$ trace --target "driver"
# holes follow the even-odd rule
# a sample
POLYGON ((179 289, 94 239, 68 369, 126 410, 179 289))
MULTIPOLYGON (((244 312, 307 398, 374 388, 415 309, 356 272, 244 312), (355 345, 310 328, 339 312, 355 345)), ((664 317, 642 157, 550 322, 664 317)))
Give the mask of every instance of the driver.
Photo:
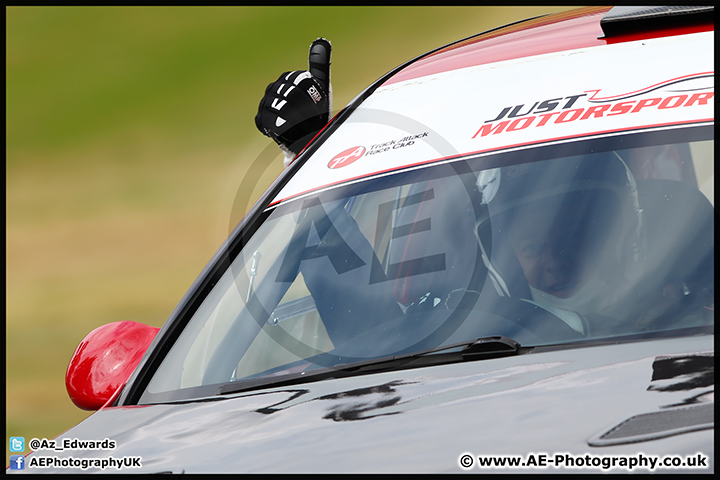
POLYGON ((641 264, 641 228, 642 218, 635 181, 624 161, 611 151, 607 154, 561 158, 482 171, 478 177, 478 186, 486 212, 477 222, 477 237, 490 278, 499 295, 527 299, 558 316, 580 333, 589 333, 585 318, 595 313, 619 319, 627 305, 620 306, 619 301, 636 280, 641 264))
MULTIPOLYGON (((478 245, 492 286, 499 296, 525 300, 550 311, 578 332, 585 335, 618 326, 608 319, 626 319, 640 308, 627 293, 637 284, 642 262, 642 217, 635 180, 625 161, 615 152, 533 162, 481 171, 477 179, 477 189, 482 197, 480 218, 476 218, 474 245, 478 245), (602 320, 590 325, 587 318, 600 314, 602 320)), ((331 101, 330 68, 330 42, 319 38, 310 46, 309 71, 286 72, 267 88, 255 119, 258 129, 277 143, 285 155, 284 164, 289 165, 295 156, 324 126, 330 117, 331 101)), ((407 296, 397 302, 406 306, 413 300, 407 296)))

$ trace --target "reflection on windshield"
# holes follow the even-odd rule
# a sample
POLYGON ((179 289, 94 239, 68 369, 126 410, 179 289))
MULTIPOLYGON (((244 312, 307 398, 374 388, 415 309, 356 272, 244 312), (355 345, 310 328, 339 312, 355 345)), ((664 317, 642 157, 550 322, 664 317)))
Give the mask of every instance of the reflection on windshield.
POLYGON ((711 142, 694 142, 559 156, 552 150, 534 158, 526 152, 498 159, 477 158, 381 177, 297 199, 275 208, 201 305, 149 385, 145 398, 164 392, 306 372, 313 369, 414 352, 481 337, 502 335, 529 346, 713 324, 714 209, 700 189, 713 170, 696 172, 694 167, 712 160, 711 142))

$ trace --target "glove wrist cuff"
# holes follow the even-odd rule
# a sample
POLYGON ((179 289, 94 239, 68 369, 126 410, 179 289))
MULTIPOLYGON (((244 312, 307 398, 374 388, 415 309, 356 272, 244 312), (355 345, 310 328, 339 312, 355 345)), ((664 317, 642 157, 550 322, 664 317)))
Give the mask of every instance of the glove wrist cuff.
POLYGON ((278 144, 279 147, 283 153, 284 157, 283 161, 284 167, 285 167, 289 166, 291 162, 292 162, 296 155, 296 154, 284 145, 282 144, 278 144))

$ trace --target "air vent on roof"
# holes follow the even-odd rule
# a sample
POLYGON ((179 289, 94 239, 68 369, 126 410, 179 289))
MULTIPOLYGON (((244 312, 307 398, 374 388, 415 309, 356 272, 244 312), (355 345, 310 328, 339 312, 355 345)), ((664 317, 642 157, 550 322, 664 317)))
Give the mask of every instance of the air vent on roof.
POLYGON ((684 407, 636 415, 623 421, 606 431, 588 440, 589 446, 607 446, 647 441, 699 430, 714 428, 714 403, 709 403, 688 407, 684 407))
POLYGON ((606 37, 614 36, 631 33, 637 33, 641 31, 709 22, 713 23, 714 6, 643 6, 637 7, 625 6, 612 8, 601 20, 601 26, 606 37))

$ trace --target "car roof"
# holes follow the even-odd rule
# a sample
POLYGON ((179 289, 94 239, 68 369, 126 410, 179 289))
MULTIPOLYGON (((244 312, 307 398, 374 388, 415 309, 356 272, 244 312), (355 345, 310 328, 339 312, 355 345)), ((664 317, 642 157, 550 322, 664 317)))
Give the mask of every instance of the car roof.
MULTIPOLYGON (((612 35, 608 35, 602 23, 617 9, 607 6, 589 7, 534 18, 488 31, 446 46, 420 57, 382 82, 383 86, 425 76, 461 68, 544 54, 610 44, 713 30, 712 16, 707 15, 707 9, 681 10, 666 7, 664 17, 659 17, 657 12, 652 12, 656 18, 668 18, 672 20, 643 24, 637 22, 635 26, 620 30, 616 29, 612 35), (690 13, 700 13, 704 15, 695 15, 694 21, 687 21, 690 13)), ((635 10, 636 16, 640 16, 648 12, 648 8, 635 10)), ((626 17, 632 19, 633 11, 628 11, 626 17)))

